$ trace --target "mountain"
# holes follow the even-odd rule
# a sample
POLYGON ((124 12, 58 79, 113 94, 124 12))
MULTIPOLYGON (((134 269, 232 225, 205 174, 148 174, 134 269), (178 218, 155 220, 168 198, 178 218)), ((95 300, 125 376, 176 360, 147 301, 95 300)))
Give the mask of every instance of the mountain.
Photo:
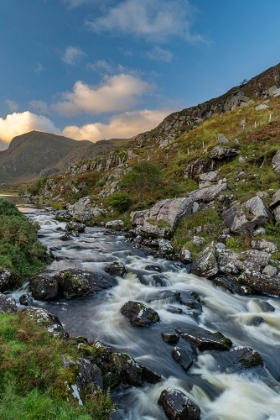
POLYGON ((94 143, 86 140, 78 141, 65 137, 36 131, 32 131, 15 137, 11 142, 8 149, 0 152, 0 183, 17 183, 30 181, 42 176, 58 173, 67 167, 71 162, 95 156, 107 150, 110 150, 125 141, 121 139, 104 140, 94 143))

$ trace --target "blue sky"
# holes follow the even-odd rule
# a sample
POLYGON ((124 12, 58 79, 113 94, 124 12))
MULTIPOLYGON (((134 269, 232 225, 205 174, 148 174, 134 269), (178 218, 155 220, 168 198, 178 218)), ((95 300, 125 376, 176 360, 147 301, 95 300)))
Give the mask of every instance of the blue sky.
POLYGON ((0 99, 0 140, 8 144, 14 136, 34 129, 61 134, 78 140, 87 139, 94 141, 105 138, 129 137, 155 127, 168 114, 199 103, 222 94, 245 79, 249 79, 280 61, 280 0, 55 0, 1 0, 0 9, 0 76, 1 80, 0 99))

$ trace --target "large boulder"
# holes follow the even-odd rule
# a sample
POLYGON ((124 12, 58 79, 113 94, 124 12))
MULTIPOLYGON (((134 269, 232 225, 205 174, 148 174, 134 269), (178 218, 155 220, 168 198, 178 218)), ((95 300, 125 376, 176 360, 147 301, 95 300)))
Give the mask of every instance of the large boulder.
POLYGON ((145 327, 150 326, 159 321, 160 319, 156 311, 142 303, 138 302, 128 301, 121 309, 121 313, 129 319, 130 323, 134 326, 141 327, 145 327))
POLYGON ((200 202, 207 203, 213 201, 221 191, 227 189, 227 183, 225 182, 220 182, 216 185, 207 187, 196 190, 190 193, 188 196, 190 198, 195 202, 200 202))
POLYGON ((209 156, 211 159, 218 160, 222 160, 236 157, 240 152, 237 148, 229 147, 224 147, 220 145, 219 145, 217 146, 216 146, 210 151, 209 156))
POLYGON ((173 232, 179 221, 185 214, 191 214, 193 210, 193 200, 190 198, 180 198, 176 199, 166 199, 158 202, 149 210, 131 213, 131 221, 134 226, 140 226, 139 233, 157 237, 169 237, 172 231, 173 232))
POLYGON ((14 299, 11 297, 0 293, 0 314, 8 312, 13 313, 17 312, 17 307, 15 299, 14 299))
POLYGON ((193 264, 191 269, 192 273, 196 275, 201 276, 208 278, 212 278, 217 274, 219 270, 218 263, 216 257, 216 252, 214 244, 208 246, 198 254, 198 258, 197 259, 193 264))
POLYGON ((167 418, 170 420, 200 420, 200 408, 190 399, 182 392, 180 390, 168 388, 162 391, 159 399, 158 403, 163 409, 167 418))
POLYGON ((201 351, 210 350, 215 350, 224 351, 229 350, 232 344, 231 340, 227 338, 219 332, 213 333, 209 331, 202 328, 191 325, 187 325, 182 329, 176 329, 176 331, 182 338, 190 343, 194 347, 201 351))
POLYGON ((8 269, 4 267, 0 270, 0 292, 5 292, 14 289, 16 285, 17 281, 17 276, 15 273, 8 269))
POLYGON ((56 299, 58 296, 58 281, 53 278, 49 276, 45 275, 38 275, 31 280, 30 283, 29 287, 31 292, 34 299, 46 301, 56 299))
POLYGON ((271 163, 275 173, 278 174, 280 174, 280 150, 278 150, 272 159, 271 163))
POLYGON ((211 186, 214 184, 216 184, 219 180, 220 179, 218 171, 209 171, 211 172, 204 173, 199 176, 199 189, 211 186))
POLYGON ((241 285, 249 286, 252 289, 257 293, 270 296, 280 296, 280 278, 272 278, 264 274, 257 272, 252 269, 247 269, 237 278, 237 282, 241 285))
POLYGON ((240 205, 235 205, 230 208, 224 213, 224 217, 227 225, 231 232, 235 233, 246 234, 252 234, 254 230, 262 226, 267 222, 273 218, 272 214, 265 206, 261 198, 256 196, 240 205))
POLYGON ((235 347, 229 351, 221 352, 215 351, 211 352, 211 356, 217 361, 215 368, 221 372, 232 373, 243 371, 245 369, 253 368, 254 367, 263 366, 263 360, 260 354, 251 348, 245 347, 235 347))
POLYGON ((70 269, 63 270, 55 274, 54 278, 58 283, 60 292, 64 297, 68 299, 81 297, 93 294, 109 288, 115 285, 117 283, 110 279, 106 279, 99 273, 92 272, 69 268, 70 269))

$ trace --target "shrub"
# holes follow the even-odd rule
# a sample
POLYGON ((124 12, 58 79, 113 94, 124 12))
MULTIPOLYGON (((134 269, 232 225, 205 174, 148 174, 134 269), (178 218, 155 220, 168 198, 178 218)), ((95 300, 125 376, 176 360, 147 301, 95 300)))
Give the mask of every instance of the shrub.
POLYGON ((107 199, 107 204, 113 208, 114 209, 122 213, 126 211, 131 206, 132 202, 132 201, 128 195, 124 193, 118 192, 111 194, 107 199))

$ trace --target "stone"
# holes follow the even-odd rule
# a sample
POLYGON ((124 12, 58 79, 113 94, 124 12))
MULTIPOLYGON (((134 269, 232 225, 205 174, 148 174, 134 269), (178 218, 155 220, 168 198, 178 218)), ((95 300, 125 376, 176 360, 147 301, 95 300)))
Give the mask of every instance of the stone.
POLYGON ((116 276, 123 277, 126 272, 126 270, 125 265, 121 262, 116 261, 109 266, 105 268, 105 271, 111 275, 115 277, 116 276))
POLYGON ((245 347, 233 347, 230 351, 220 352, 215 351, 211 352, 211 356, 217 361, 217 368, 220 372, 231 373, 239 373, 247 369, 256 367, 264 365, 263 360, 260 354, 256 351, 251 348, 245 347))
POLYGON ((1 269, 0 270, 0 292, 6 292, 14 289, 17 283, 18 279, 17 275, 15 273, 8 269, 4 267, 1 269))
POLYGON ((78 370, 77 379, 76 377, 77 382, 78 390, 86 391, 90 385, 93 386, 93 390, 99 390, 97 389, 103 390, 103 380, 102 373, 99 367, 98 367, 90 362, 89 360, 85 359, 79 359, 77 362, 78 370))
MULTIPOLYGON (((273 194, 270 205, 270 209, 272 209, 272 210, 280 205, 280 189, 278 190, 273 194)), ((280 150, 279 152, 279 166, 280 164, 280 150)), ((280 170, 280 167, 279 168, 280 170)), ((280 171, 279 172, 280 174, 280 171)))
POLYGON ((67 208, 69 215, 74 219, 72 220, 78 221, 83 223, 88 221, 103 214, 104 214, 104 210, 98 207, 99 206, 93 206, 91 198, 87 196, 88 197, 83 197, 78 200, 74 205, 68 205, 67 208))
POLYGON ((69 221, 71 222, 67 223, 65 227, 68 232, 76 232, 80 233, 84 232, 85 228, 85 225, 82 223, 75 222, 73 221, 69 221))
POLYGON ((213 333, 209 331, 199 327, 193 326, 185 326, 184 329, 176 329, 176 331, 183 339, 187 341, 195 348, 199 349, 200 351, 211 350, 216 350, 223 351, 227 350, 231 347, 232 343, 230 339, 226 338, 224 335, 219 332, 213 333))
POLYGON ((217 247, 216 245, 216 250, 218 254, 218 260, 219 272, 221 273, 228 274, 232 274, 234 275, 239 273, 240 271, 236 264, 239 259, 239 255, 233 251, 228 248, 224 247, 225 248, 217 247))
POLYGON ((197 260, 193 263, 191 268, 191 272, 196 275, 201 276, 208 278, 212 278, 213 277, 217 274, 219 270, 218 263, 216 258, 216 254, 214 245, 210 245, 207 247, 198 254, 198 256, 197 260))
POLYGON ((50 312, 44 309, 40 308, 32 307, 31 306, 22 310, 21 313, 29 317, 41 325, 46 328, 46 329, 52 336, 57 337, 66 338, 68 337, 68 333, 63 327, 57 315, 50 312))
POLYGON ((202 305, 199 300, 199 297, 196 292, 185 292, 181 291, 176 293, 176 300, 181 304, 186 306, 191 309, 195 310, 199 313, 202 313, 202 305))
POLYGON ((260 293, 264 295, 271 296, 280 296, 280 278, 272 278, 262 273, 247 269, 236 279, 239 284, 248 286, 257 293, 260 293))
POLYGON ((192 241, 194 245, 199 246, 203 245, 203 244, 205 241, 206 240, 202 237, 197 236, 193 236, 193 237, 192 241))
POLYGON ((31 280, 29 286, 31 292, 34 299, 44 301, 56 299, 58 296, 58 281, 53 278, 49 276, 45 275, 38 275, 31 280))
POLYGON ((190 193, 189 193, 188 197, 192 199, 195 202, 201 203, 199 202, 207 203, 213 201, 221 191, 227 189, 227 183, 225 182, 218 183, 220 184, 196 190, 190 193))
POLYGON ((120 229, 124 227, 124 222, 121 220, 112 220, 114 221, 110 221, 105 224, 106 229, 107 228, 114 229, 120 229))
POLYGON ((162 407, 165 413, 166 417, 170 420, 200 420, 200 408, 190 399, 182 392, 176 389, 167 388, 161 392, 158 402, 158 405, 162 407))
POLYGON ((15 299, 9 296, 2 293, 0 293, 0 314, 7 313, 16 313, 17 311, 17 307, 15 299))
POLYGON ((177 334, 173 333, 161 333, 161 334, 163 341, 164 341, 170 344, 176 344, 179 340, 179 336, 177 334))
POLYGON ((271 162, 272 164, 273 169, 276 174, 280 174, 280 151, 279 149, 273 157, 271 162))
POLYGON ((192 255, 190 251, 186 248, 183 247, 180 252, 180 260, 185 264, 193 263, 192 262, 192 255))
POLYGON ((237 148, 227 147, 223 147, 219 145, 220 146, 216 146, 210 151, 209 156, 211 159, 218 160, 231 159, 237 156, 240 152, 237 148))
POLYGON ((276 276, 278 271, 277 270, 274 266, 270 265, 268 265, 262 270, 262 274, 266 275, 270 277, 272 277, 276 276))
POLYGON ((209 171, 211 172, 204 173, 199 176, 199 189, 207 187, 212 185, 218 182, 220 178, 219 175, 218 171, 209 171))
POLYGON ((65 270, 60 271, 54 275, 54 279, 58 282, 59 286, 59 291, 65 298, 69 299, 73 298, 77 298, 89 295, 105 290, 117 284, 113 278, 109 279, 105 279, 100 273, 85 271, 78 269, 74 269, 70 268, 65 270))
POLYGON ((252 234, 253 231, 263 225, 267 222, 272 219, 272 215, 270 211, 266 208, 263 202, 260 197, 256 196, 242 204, 232 206, 228 210, 224 212, 224 216, 227 226, 231 232, 235 233, 246 234, 252 234))
POLYGON ((261 104, 257 106, 256 105, 255 110, 259 111, 268 109, 269 107, 269 106, 265 104, 261 104))
POLYGON ((147 327, 152 325, 160 320, 158 313, 151 308, 141 302, 137 302, 129 301, 121 308, 121 313, 129 319, 131 325, 139 327, 147 327))
POLYGON ((218 137, 218 142, 221 144, 229 143, 229 140, 223 135, 225 134, 219 134, 218 137))
POLYGON ((268 263, 272 255, 266 252, 254 249, 246 251, 245 251, 240 254, 241 258, 237 261, 236 262, 236 266, 240 271, 242 270, 251 269, 258 272, 262 270, 268 263))
POLYGON ((193 357, 191 353, 182 348, 178 347, 174 347, 172 353, 174 359, 179 363, 182 368, 186 371, 189 369, 193 362, 193 357))
POLYGON ((26 293, 22 295, 19 298, 19 303, 24 306, 32 305, 33 301, 29 295, 29 294, 26 293))
POLYGON ((272 254, 278 251, 277 243, 270 240, 263 239, 261 240, 252 240, 251 243, 251 247, 254 249, 266 252, 272 254))

